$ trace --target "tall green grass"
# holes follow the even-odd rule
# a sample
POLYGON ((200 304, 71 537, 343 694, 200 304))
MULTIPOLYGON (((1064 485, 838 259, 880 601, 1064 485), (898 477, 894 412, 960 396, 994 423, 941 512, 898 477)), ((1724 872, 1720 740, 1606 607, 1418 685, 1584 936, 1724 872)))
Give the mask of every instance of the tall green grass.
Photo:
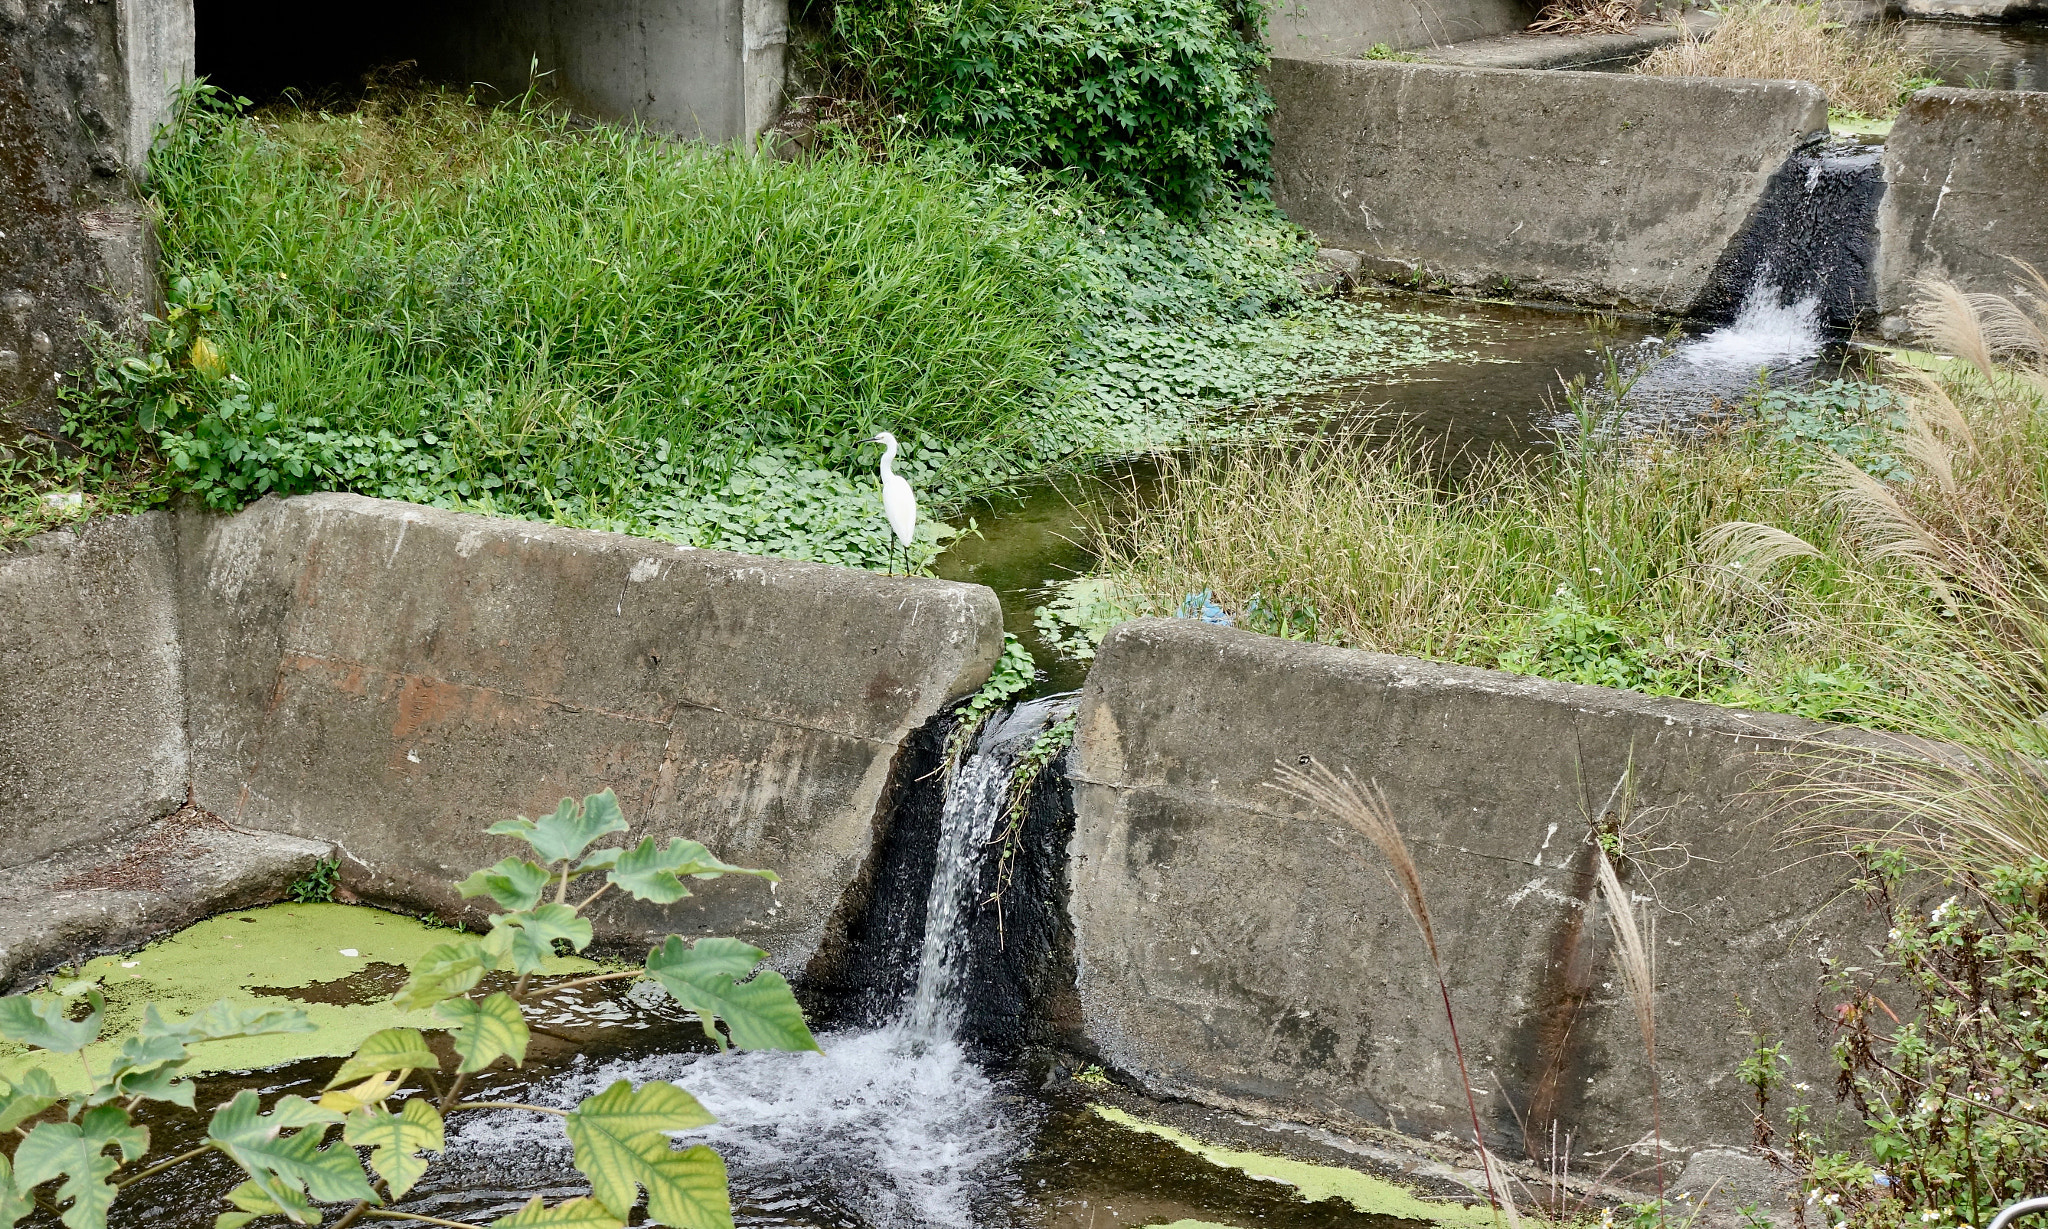
POLYGON ((346 114, 215 120, 159 157, 153 189, 172 270, 217 272, 228 286, 214 334, 229 366, 291 426, 317 418, 330 430, 438 433, 477 470, 535 465, 601 503, 608 475, 666 443, 665 455, 719 467, 778 443, 839 457, 879 428, 946 442, 1002 436, 1049 380, 1048 359, 1066 332, 1057 279, 1039 264, 1043 227, 1030 211, 967 189, 956 175, 915 159, 881 163, 828 151, 802 166, 542 112, 479 108, 456 96, 425 92, 346 114))
MULTIPOLYGON (((1921 576, 1893 566, 1865 567, 1856 531, 1826 494, 1827 453, 1800 436, 1826 417, 1831 438, 1868 444, 1890 440, 1898 402, 1842 386, 1800 404, 1825 407, 1733 427, 1703 439, 1608 440, 1592 432, 1551 456, 1482 461, 1452 483, 1419 446, 1338 440, 1215 449, 1169 468, 1159 497, 1138 506, 1129 520, 1099 527, 1109 607, 1171 614, 1197 593, 1246 627, 1295 637, 1596 684, 1839 719, 1864 715, 1901 681, 1872 638, 1910 648, 1936 638, 1941 603, 1921 576)), ((1866 459, 1887 472, 1898 463, 1880 450, 1866 459)))
POLYGON ((1028 175, 961 150, 906 141, 881 152, 825 133, 816 153, 791 163, 521 107, 487 108, 447 91, 374 92, 354 110, 242 113, 201 89, 156 155, 152 194, 162 218, 172 311, 145 354, 109 349, 74 399, 73 434, 97 460, 100 488, 118 471, 229 509, 263 494, 335 489, 828 562, 881 567, 889 554, 866 439, 886 428, 905 442, 899 465, 925 502, 915 561, 928 564, 946 540, 948 508, 1029 474, 1199 437, 1217 411, 1339 376, 1443 358, 1444 328, 1381 310, 1310 299, 1300 283, 1314 243, 1262 201, 1219 199, 1195 221, 1064 178, 1028 175))

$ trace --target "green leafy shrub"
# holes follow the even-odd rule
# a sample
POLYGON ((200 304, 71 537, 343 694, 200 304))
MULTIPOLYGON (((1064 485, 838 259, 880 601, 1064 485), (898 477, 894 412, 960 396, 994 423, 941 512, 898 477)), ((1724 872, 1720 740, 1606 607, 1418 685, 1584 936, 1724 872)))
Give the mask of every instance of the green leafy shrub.
MULTIPOLYGON (((216 1229, 236 1229, 269 1216, 308 1226, 323 1223, 322 1203, 350 1205, 343 1218, 424 1219, 389 1209, 415 1186, 444 1145, 447 1115, 515 1107, 560 1119, 592 1194, 547 1206, 538 1195, 524 1209, 491 1222, 498 1229, 620 1229, 643 1214, 651 1222, 687 1229, 731 1229, 724 1163, 708 1146, 674 1149, 669 1136, 715 1122, 689 1092, 663 1081, 617 1082, 569 1110, 462 1098, 474 1078, 502 1063, 523 1064, 530 1036, 527 1014, 564 989, 606 980, 651 979, 697 1016, 718 1048, 817 1050, 785 979, 758 966, 767 953, 735 939, 666 937, 639 967, 563 980, 544 976, 558 948, 581 952, 594 938, 586 907, 612 888, 657 905, 690 896, 685 880, 741 874, 774 880, 773 873, 725 864, 696 842, 681 839, 591 850, 597 840, 628 827, 610 790, 577 801, 565 798, 553 814, 496 823, 487 831, 524 841, 531 853, 509 857, 457 885, 465 897, 486 897, 500 908, 485 935, 460 933, 416 961, 395 1001, 407 1010, 430 1009, 446 1026, 458 1061, 450 1074, 417 1028, 388 1028, 372 1035, 340 1066, 317 1101, 287 1094, 266 1107, 252 1088, 212 1111, 202 1146, 150 1164, 150 1134, 130 1114, 145 1099, 194 1110, 195 1085, 183 1076, 193 1044, 261 1034, 317 1031, 300 1010, 219 1002, 187 1019, 167 1020, 151 1005, 104 1072, 87 1065, 85 1090, 67 1093, 39 1066, 0 1084, 0 1127, 20 1133, 11 1161, 0 1157, 0 1224, 15 1225, 38 1211, 60 1217, 68 1229, 106 1229, 110 1211, 126 1185, 210 1154, 223 1154, 244 1172, 216 1229), (570 886, 595 876, 603 882, 580 897, 570 886)), ((46 993, 0 998, 0 1037, 53 1053, 77 1055, 99 1038, 106 1001, 94 984, 78 981, 46 993)))
POLYGON ((1186 212, 1227 193, 1233 185, 1262 186, 1270 176, 1269 97, 1255 75, 1268 59, 1255 31, 1264 19, 1260 0, 841 0, 834 13, 842 57, 881 96, 908 113, 929 133, 968 140, 997 158, 1037 169, 1075 168, 1113 189, 1186 212))
POLYGON ((1904 898, 1910 864, 1898 855, 1880 855, 1865 888, 1892 925, 1878 970, 1841 969, 1834 1045, 1842 1092, 1871 1133, 1862 1148, 1828 1148, 1799 1106, 1792 1113, 1793 1142, 1826 1223, 1865 1227, 1983 1225, 2004 1205, 2048 1188, 2048 913, 2048 861, 2037 859, 1995 871, 1986 881, 1957 884, 1961 890, 1922 917, 1904 898), (1910 1008, 1894 987, 1911 994, 1910 1008))

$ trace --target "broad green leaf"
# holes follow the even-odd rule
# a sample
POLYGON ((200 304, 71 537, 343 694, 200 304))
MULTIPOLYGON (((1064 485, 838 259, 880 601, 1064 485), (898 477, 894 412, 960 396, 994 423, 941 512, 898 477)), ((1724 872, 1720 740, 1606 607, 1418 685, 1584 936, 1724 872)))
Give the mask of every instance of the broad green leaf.
POLYGON ((286 1187, 288 1193, 280 1200, 252 1180, 235 1187, 225 1198, 241 1211, 221 1214, 216 1218, 215 1229, 239 1229, 262 1216, 281 1215, 297 1223, 308 1225, 318 1225, 322 1216, 309 1205, 302 1192, 286 1187))
POLYGON ((215 1113, 209 1125, 209 1137, 235 1161, 270 1198, 284 1204, 300 1189, 317 1201, 378 1201, 365 1176, 355 1150, 345 1145, 321 1149, 328 1127, 342 1117, 294 1095, 280 1099, 271 1115, 260 1115, 256 1092, 246 1089, 215 1113), (293 1127, 305 1128, 288 1135, 282 1132, 293 1127))
POLYGON ((451 999, 438 1005, 434 1014, 451 1023, 451 1038, 461 1060, 458 1071, 466 1073, 482 1070, 501 1056, 510 1056, 515 1066, 521 1065, 531 1036, 519 1004, 508 994, 499 992, 480 1001, 469 999, 451 999))
POLYGON ((402 1010, 415 1010, 431 1006, 445 999, 464 994, 475 987, 485 973, 497 964, 476 936, 465 935, 432 948, 412 964, 410 982, 392 1001, 402 1010))
POLYGON ((350 1114, 344 1126, 344 1140, 348 1145, 373 1148, 370 1165, 389 1186, 392 1198, 402 1198, 426 1172, 428 1160, 416 1154, 423 1150, 439 1153, 444 1147, 444 1124, 434 1106, 418 1098, 408 1101, 397 1115, 375 1105, 350 1114))
POLYGON ((0 1079, 0 1132, 9 1132, 63 1098, 49 1072, 39 1068, 30 1068, 10 1083, 0 1079))
POLYGON ((73 1000, 52 995, 17 995, 0 998, 0 1038, 58 1052, 75 1053, 98 1038, 104 1010, 104 998, 96 989, 85 993, 92 1010, 84 1019, 73 1021, 67 1014, 73 1000))
POLYGON ((380 1073, 413 1069, 438 1071, 440 1066, 419 1030, 411 1028, 392 1028, 382 1030, 368 1037, 325 1087, 332 1088, 380 1073))
POLYGON ((529 910, 540 902, 551 880, 549 869, 529 860, 518 858, 507 858, 490 868, 478 871, 456 886, 461 895, 465 898, 488 894, 498 905, 510 910, 529 910))
POLYGON ((0 1225, 10 1229, 35 1211, 35 1205, 26 1192, 18 1189, 13 1178, 12 1167, 5 1156, 0 1156, 0 1225))
POLYGON ((117 1148, 123 1160, 133 1161, 148 1152, 148 1129, 133 1125, 126 1110, 117 1105, 105 1105, 85 1111, 76 1122, 40 1122, 21 1141, 14 1156, 15 1184, 22 1192, 61 1176, 65 1179, 57 1193, 57 1202, 67 1205, 61 1219, 69 1229, 102 1229, 118 1191, 104 1181, 117 1170, 119 1162, 106 1154, 107 1147, 117 1148))
POLYGON ((582 951, 594 937, 591 923, 564 904, 546 904, 533 911, 492 916, 492 931, 482 941, 484 951, 501 965, 505 965, 522 974, 544 972, 546 961, 554 956, 553 939, 566 939, 574 951, 582 951))
POLYGON ((546 864, 576 859, 597 837, 628 828, 613 791, 609 789, 586 797, 581 805, 569 798, 563 798, 555 812, 536 821, 523 817, 490 825, 488 834, 516 836, 527 841, 546 864))
POLYGON ((488 1229, 623 1229, 624 1219, 614 1215, 595 1199, 582 1197, 551 1207, 545 1206, 540 1196, 536 1196, 512 1215, 492 1221, 488 1229))
POLYGON ((733 1043, 744 1049, 815 1051, 819 1048, 784 977, 768 969, 742 981, 767 953, 731 938, 708 938, 686 947, 680 937, 670 935, 662 946, 651 951, 645 968, 684 1008, 697 1012, 707 1034, 723 1050, 726 1041, 713 1024, 714 1017, 724 1021, 733 1043))
POLYGON ((735 866, 718 860, 700 843, 675 837, 665 846, 658 846, 652 838, 645 838, 636 848, 618 853, 607 879, 638 898, 662 904, 672 903, 691 894, 682 881, 683 877, 715 878, 728 873, 749 875, 775 880, 774 873, 735 866))
POLYGON ((315 1027, 300 1008, 240 1004, 225 999, 214 1002, 189 1018, 167 1021, 160 1017, 154 1003, 146 1005, 143 1023, 137 1028, 137 1035, 146 1038, 169 1038, 186 1044, 268 1034, 314 1032, 315 1027))
POLYGON ((623 1079, 584 1101, 564 1122, 574 1149, 574 1164, 591 1182, 595 1199, 623 1220, 638 1202, 640 1188, 646 1188, 648 1213, 654 1221, 681 1229, 729 1229, 732 1223, 723 1163, 710 1148, 699 1146, 680 1153, 671 1148, 667 1133, 709 1124, 714 1120, 688 1092, 666 1082, 652 1081, 636 1089, 623 1079))
POLYGON ((174 1036, 138 1032, 125 1037, 104 1082, 86 1096, 87 1105, 96 1105, 111 1100, 141 1097, 168 1101, 191 1108, 193 1092, 191 1085, 176 1081, 188 1058, 185 1042, 174 1036))

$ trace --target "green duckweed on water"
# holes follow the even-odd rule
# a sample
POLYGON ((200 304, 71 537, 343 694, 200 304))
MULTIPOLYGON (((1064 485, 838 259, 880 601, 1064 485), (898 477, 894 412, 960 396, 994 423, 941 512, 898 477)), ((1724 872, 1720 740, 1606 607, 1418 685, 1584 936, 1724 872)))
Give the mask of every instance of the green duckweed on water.
MULTIPOLYGON (((398 1011, 388 1000, 403 981, 403 968, 457 933, 374 908, 336 904, 281 904, 218 915, 133 953, 103 956, 85 964, 80 975, 101 985, 107 1001, 101 1040, 83 1051, 87 1063, 102 1071, 118 1048, 118 1038, 140 1020, 145 1005, 154 1001, 165 1015, 188 1015, 223 997, 237 1002, 301 1007, 318 1031, 194 1044, 193 1072, 249 1071, 307 1058, 350 1055, 370 1033, 393 1026, 439 1027, 429 1011, 398 1011)), ((0 1075, 11 1079, 31 1066, 44 1066, 66 1090, 82 1088, 85 1074, 74 1057, 0 1044, 0 1075)), ((601 967, 581 958, 559 959, 550 973, 573 973, 601 967)))
MULTIPOLYGON (((1212 1146, 1169 1126, 1148 1121, 1112 1106, 1093 1104, 1093 1113, 1124 1128, 1162 1138, 1220 1167, 1235 1169, 1252 1177, 1293 1185, 1305 1202, 1313 1203, 1328 1199, 1342 1199, 1362 1213, 1435 1223, 1447 1227, 1493 1227, 1497 1220, 1490 1209, 1424 1199, 1398 1184, 1352 1169, 1212 1146)), ((1205 1229, 1207 1222, 1183 1221, 1164 1229, 1205 1229)))

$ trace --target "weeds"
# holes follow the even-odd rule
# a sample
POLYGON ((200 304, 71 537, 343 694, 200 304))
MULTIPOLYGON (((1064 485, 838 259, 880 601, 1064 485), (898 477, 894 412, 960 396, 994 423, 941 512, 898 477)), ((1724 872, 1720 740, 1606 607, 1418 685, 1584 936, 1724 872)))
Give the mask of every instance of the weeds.
POLYGON ((1721 10, 1719 24, 1703 35, 1685 26, 1680 41, 1657 49, 1634 68, 1637 73, 1660 76, 1806 80, 1821 88, 1828 98, 1831 113, 1842 118, 1890 119, 1916 89, 1939 83, 1927 76, 1927 67, 1912 57, 1897 32, 1889 29, 1850 29, 1828 18, 1821 3, 1765 2, 1736 4, 1721 10))
POLYGON ((884 426, 904 440, 900 466, 928 511, 912 559, 923 570, 948 540, 947 509, 1033 473, 1195 437, 1220 407, 1261 399, 1332 375, 1441 358, 1440 331, 1399 315, 1308 300, 1298 278, 1314 245, 1264 203, 1219 198, 1195 224, 1064 181, 1028 177, 954 149, 900 142, 877 151, 826 133, 803 161, 787 163, 435 92, 383 92, 352 113, 275 111, 252 117, 203 87, 192 93, 154 179, 172 285, 171 309, 140 352, 109 344, 72 401, 72 433, 92 457, 88 501, 121 475, 140 475, 143 505, 184 490, 221 509, 267 494, 331 489, 824 562, 881 567, 889 549, 864 440, 884 426))

